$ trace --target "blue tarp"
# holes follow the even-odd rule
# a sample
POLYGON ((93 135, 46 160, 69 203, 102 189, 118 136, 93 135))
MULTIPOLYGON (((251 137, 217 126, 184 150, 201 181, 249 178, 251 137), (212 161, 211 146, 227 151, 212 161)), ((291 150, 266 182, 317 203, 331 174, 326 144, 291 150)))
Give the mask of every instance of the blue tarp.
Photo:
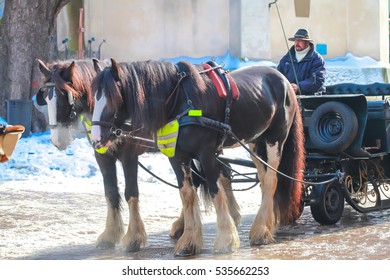
POLYGON ((0 115, 0 125, 4 125, 2 126, 7 125, 7 123, 0 115))
POLYGON ((176 63, 180 61, 188 61, 194 64, 198 64, 205 63, 209 61, 214 61, 220 65, 227 70, 233 70, 242 67, 247 66, 260 65, 276 67, 276 65, 270 61, 264 60, 250 60, 246 58, 241 59, 237 57, 232 57, 228 51, 222 56, 207 56, 196 58, 185 56, 181 56, 174 58, 166 58, 160 59, 164 61, 169 61, 173 63, 176 63))
POLYGON ((3 17, 4 7, 5 0, 0 0, 0 19, 3 17))

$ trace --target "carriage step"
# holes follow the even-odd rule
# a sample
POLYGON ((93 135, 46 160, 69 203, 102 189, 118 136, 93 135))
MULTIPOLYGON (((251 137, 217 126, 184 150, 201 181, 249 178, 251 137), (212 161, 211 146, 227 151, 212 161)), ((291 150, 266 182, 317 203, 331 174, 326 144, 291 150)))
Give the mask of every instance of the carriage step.
POLYGON ((357 211, 361 213, 368 213, 381 210, 390 209, 390 199, 384 199, 382 200, 374 206, 368 207, 364 207, 360 206, 355 199, 351 198, 351 197, 347 191, 343 188, 342 189, 343 193, 347 203, 353 208, 357 211))

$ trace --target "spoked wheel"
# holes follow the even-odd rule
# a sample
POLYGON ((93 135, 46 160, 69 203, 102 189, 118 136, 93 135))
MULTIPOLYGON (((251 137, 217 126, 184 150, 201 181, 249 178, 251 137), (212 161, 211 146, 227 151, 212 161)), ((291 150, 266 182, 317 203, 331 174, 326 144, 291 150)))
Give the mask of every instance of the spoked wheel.
POLYGON ((323 186, 318 202, 310 205, 311 211, 313 217, 318 223, 323 224, 328 224, 328 225, 337 223, 340 219, 342 215, 344 208, 344 197, 341 191, 340 186, 334 182, 323 186))

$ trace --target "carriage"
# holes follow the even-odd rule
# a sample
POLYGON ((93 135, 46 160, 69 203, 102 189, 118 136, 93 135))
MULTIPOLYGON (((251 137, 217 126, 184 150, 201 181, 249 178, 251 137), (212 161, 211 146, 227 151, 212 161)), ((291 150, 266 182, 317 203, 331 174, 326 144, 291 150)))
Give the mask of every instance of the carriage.
MULTIPOLYGON (((343 213, 345 201, 354 209, 359 212, 366 213, 390 208, 390 85, 382 83, 363 85, 346 83, 328 86, 325 95, 319 96, 299 96, 303 114, 305 139, 306 159, 305 180, 303 201, 306 206, 310 206, 311 212, 315 220, 322 224, 333 224, 339 221, 343 213)), ((220 156, 220 159, 227 163, 250 167, 254 167, 253 163, 249 160, 220 156)), ((232 182, 256 182, 257 178, 237 175, 232 182)))

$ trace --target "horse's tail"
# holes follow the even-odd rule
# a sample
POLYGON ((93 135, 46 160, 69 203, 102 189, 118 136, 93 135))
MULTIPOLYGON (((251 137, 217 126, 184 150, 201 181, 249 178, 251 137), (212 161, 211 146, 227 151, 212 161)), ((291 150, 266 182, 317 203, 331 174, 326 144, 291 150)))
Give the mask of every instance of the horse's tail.
MULTIPOLYGON (((279 168, 281 172, 298 180, 304 180, 305 158, 304 138, 303 129, 303 122, 299 107, 298 105, 293 122, 287 139, 285 143, 279 168)), ((282 175, 278 174, 278 183, 275 195, 276 205, 278 205, 280 222, 282 224, 290 224, 299 218, 302 212, 302 183, 289 179, 282 175)))

